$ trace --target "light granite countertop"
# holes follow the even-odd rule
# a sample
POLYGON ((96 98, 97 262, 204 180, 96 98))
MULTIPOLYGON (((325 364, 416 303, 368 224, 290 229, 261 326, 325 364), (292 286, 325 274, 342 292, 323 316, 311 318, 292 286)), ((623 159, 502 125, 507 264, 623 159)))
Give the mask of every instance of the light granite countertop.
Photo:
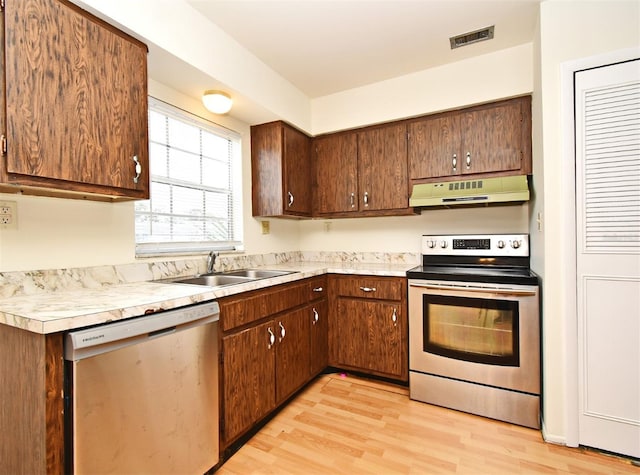
POLYGON ((323 262, 297 261, 278 257, 270 265, 267 260, 236 263, 236 268, 260 268, 291 271, 290 274, 222 287, 211 287, 189 284, 158 282, 153 279, 166 278, 171 273, 186 276, 203 272, 201 263, 183 265, 178 269, 158 273, 157 266, 141 276, 131 277, 132 269, 117 269, 113 272, 107 267, 94 270, 90 278, 80 272, 58 272, 53 276, 44 277, 40 274, 25 274, 25 279, 18 284, 5 276, 4 282, 0 278, 0 284, 21 289, 0 299, 0 323, 42 334, 60 332, 186 306, 248 291, 285 283, 328 273, 362 275, 393 276, 406 277, 406 271, 417 264, 412 256, 389 259, 378 259, 379 262, 361 262, 352 258, 345 262, 323 262))

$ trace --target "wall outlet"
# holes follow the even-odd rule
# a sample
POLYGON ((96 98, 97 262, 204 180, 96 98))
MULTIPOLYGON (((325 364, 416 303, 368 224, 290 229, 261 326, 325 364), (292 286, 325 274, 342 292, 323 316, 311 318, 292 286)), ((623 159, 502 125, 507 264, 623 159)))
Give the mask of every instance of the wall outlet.
POLYGON ((0 229, 17 229, 17 203, 13 201, 0 201, 0 229))
POLYGON ((262 234, 269 234, 270 232, 270 222, 268 221, 261 221, 261 228, 262 234))

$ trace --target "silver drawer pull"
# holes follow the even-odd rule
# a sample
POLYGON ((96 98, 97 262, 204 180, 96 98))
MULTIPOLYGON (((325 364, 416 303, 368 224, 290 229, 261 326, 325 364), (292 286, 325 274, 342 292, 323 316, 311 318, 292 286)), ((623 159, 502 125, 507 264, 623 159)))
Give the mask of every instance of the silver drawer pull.
POLYGON ((323 292, 323 287, 315 287, 317 288, 312 288, 313 292, 323 292))
POLYGON ((397 312, 395 307, 393 310, 392 319, 392 321, 395 327, 396 325, 397 327, 397 312))
POLYGON ((360 289, 361 290, 365 292, 375 292, 376 290, 376 288, 374 287, 365 287, 361 286, 360 289))
POLYGON ((314 320, 313 318, 312 324, 314 325, 318 322, 319 318, 319 315, 316 309, 317 308, 313 308, 312 310, 314 315, 314 320))
POLYGON ((281 342, 284 338, 286 334, 286 332, 285 328, 281 322, 279 322, 280 330, 280 337, 279 341, 281 342))

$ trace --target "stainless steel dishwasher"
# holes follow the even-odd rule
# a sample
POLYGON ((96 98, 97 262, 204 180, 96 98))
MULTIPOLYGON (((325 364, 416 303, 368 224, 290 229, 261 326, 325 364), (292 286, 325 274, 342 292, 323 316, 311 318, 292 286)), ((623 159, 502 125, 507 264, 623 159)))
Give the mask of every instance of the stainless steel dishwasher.
POLYGON ((67 461, 67 472, 79 474, 140 474, 147 473, 202 474, 218 463, 218 355, 217 340, 219 305, 213 301, 67 333, 65 340, 65 354, 67 374, 67 442, 72 454, 67 461))

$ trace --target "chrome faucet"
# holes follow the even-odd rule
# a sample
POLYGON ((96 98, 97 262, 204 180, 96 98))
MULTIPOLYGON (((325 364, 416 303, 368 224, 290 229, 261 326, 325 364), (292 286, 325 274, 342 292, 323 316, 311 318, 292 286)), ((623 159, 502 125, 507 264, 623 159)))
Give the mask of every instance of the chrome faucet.
POLYGON ((209 273, 213 273, 216 260, 218 256, 218 253, 213 250, 209 252, 207 260, 207 272, 209 273))

